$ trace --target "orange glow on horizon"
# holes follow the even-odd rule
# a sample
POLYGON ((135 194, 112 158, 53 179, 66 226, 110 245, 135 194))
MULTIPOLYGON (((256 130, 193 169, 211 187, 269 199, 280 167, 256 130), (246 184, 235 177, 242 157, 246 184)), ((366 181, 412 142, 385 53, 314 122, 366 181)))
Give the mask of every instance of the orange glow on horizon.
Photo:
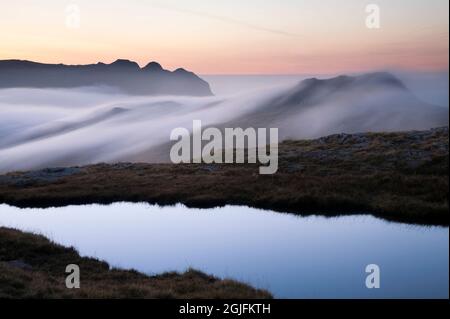
POLYGON ((364 25, 366 0, 347 0, 338 6, 333 0, 295 2, 270 0, 264 3, 254 0, 244 2, 235 0, 223 1, 192 0, 188 1, 169 0, 163 4, 157 1, 146 2, 131 0, 126 3, 116 0, 91 2, 86 0, 73 1, 79 7, 80 23, 79 28, 69 28, 66 24, 68 3, 54 0, 44 0, 37 3, 31 0, 2 4, 0 15, 1 40, 0 45, 0 59, 21 59, 46 63, 87 64, 101 62, 110 63, 119 58, 132 60, 143 66, 152 61, 157 61, 165 68, 171 70, 182 67, 198 74, 325 74, 374 70, 401 69, 425 71, 448 70, 449 51, 448 44, 448 0, 414 0, 378 0, 381 10, 381 29, 370 30, 364 25))

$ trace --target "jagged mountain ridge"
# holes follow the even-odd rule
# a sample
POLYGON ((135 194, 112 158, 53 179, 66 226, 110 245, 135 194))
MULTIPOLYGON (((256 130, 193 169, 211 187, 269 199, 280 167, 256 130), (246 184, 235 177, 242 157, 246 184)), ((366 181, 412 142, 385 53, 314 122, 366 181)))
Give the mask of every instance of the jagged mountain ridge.
POLYGON ((158 62, 151 62, 141 69, 136 62, 120 59, 110 64, 101 63, 82 65, 47 64, 21 60, 0 60, 0 88, 28 87, 33 88, 67 88, 93 86, 109 86, 119 89, 122 93, 141 95, 176 95, 199 96, 210 96, 212 93, 208 83, 193 73, 180 68, 172 72, 164 69, 158 62))

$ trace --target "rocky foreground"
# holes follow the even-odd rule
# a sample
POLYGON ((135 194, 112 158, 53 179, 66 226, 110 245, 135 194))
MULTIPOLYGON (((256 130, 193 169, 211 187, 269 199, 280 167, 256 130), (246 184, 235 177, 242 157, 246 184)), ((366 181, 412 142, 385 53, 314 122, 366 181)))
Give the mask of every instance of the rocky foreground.
POLYGON ((309 214, 336 215, 369 213, 389 220, 434 225, 449 225, 448 195, 449 137, 447 127, 424 131, 385 133, 339 134, 314 140, 286 141, 279 145, 279 171, 274 175, 258 175, 259 164, 134 164, 130 163, 110 164, 100 164, 83 167, 55 168, 29 172, 15 172, 0 176, 0 202, 23 207, 38 207, 59 206, 71 204, 108 203, 119 201, 144 202, 163 204, 183 203, 193 207, 210 207, 224 205, 243 205, 305 215, 309 214))

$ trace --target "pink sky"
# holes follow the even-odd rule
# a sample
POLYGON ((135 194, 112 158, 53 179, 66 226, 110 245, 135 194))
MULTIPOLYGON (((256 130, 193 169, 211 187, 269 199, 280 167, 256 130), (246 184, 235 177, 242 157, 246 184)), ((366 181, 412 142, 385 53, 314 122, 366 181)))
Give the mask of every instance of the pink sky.
POLYGON ((159 62, 169 69, 183 67, 202 74, 285 74, 353 72, 380 69, 448 70, 448 0, 381 0, 377 1, 351 0, 331 0, 315 1, 311 0, 223 1, 192 0, 138 1, 101 0, 97 1, 77 0, 71 1, 43 0, 39 1, 23 0, 3 4, 0 13, 0 59, 24 59, 52 63, 81 64, 101 62, 109 63, 120 57, 133 60, 142 65, 154 60, 159 62), (365 24, 366 17, 365 6, 372 1, 380 6, 380 29, 368 29, 365 24), (75 4, 79 10, 79 28, 66 23, 73 13, 69 4, 75 4))

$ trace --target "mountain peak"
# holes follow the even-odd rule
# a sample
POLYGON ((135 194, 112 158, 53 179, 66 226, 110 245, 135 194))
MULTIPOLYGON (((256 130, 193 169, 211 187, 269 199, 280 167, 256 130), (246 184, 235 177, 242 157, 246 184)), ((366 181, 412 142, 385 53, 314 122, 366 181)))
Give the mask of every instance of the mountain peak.
POLYGON ((360 82, 372 84, 384 85, 399 88, 405 89, 406 88, 402 82, 396 77, 390 73, 388 72, 372 72, 374 73, 369 73, 361 75, 355 78, 357 78, 360 82))
POLYGON ((160 64, 157 62, 153 61, 149 63, 143 68, 143 70, 150 71, 162 71, 164 70, 160 64))
POLYGON ((327 79, 323 79, 311 78, 303 80, 299 83, 300 88, 307 88, 312 89, 319 88, 340 89, 349 85, 372 87, 377 86, 386 86, 399 89, 405 89, 404 84, 397 78, 389 72, 375 72, 354 76, 342 75, 335 77, 327 79))
POLYGON ((176 73, 185 74, 189 74, 192 73, 188 71, 183 68, 179 68, 174 71, 176 73))
POLYGON ((139 69, 139 65, 136 62, 125 59, 117 59, 117 60, 110 64, 110 66, 118 67, 123 68, 128 68, 139 69))

